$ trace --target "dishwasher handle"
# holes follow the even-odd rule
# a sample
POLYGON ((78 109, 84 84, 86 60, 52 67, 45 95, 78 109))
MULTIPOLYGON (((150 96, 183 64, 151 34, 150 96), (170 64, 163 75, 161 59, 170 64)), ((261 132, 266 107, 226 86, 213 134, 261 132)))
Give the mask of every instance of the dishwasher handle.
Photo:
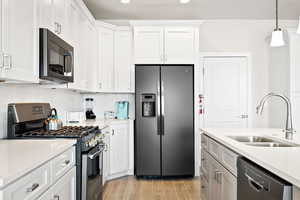
POLYGON ((257 192, 260 192, 265 189, 264 186, 257 181, 246 173, 245 174, 245 175, 248 180, 248 182, 249 186, 257 192))

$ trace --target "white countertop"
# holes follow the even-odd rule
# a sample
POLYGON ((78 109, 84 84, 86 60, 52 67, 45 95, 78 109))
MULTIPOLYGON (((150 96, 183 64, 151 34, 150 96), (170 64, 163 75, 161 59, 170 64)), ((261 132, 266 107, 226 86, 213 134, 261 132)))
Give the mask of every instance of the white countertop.
POLYGON ((29 172, 45 163, 76 144, 76 140, 70 139, 35 140, 0 140, 0 189, 5 187, 18 178, 23 176, 29 172))
POLYGON ((294 185, 300 188, 300 147, 261 147, 249 146, 231 139, 226 136, 234 136, 239 135, 243 136, 247 135, 256 136, 264 136, 283 141, 298 144, 300 144, 300 134, 295 134, 293 140, 285 140, 284 134, 281 130, 275 129, 215 129, 210 128, 202 130, 210 137, 241 155, 256 163, 266 169, 289 182, 294 185))

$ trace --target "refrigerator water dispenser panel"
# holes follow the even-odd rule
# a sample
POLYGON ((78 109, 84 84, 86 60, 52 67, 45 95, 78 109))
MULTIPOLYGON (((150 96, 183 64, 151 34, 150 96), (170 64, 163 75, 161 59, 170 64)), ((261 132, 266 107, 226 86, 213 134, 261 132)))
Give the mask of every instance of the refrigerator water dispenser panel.
POLYGON ((155 117, 156 115, 155 111, 156 109, 156 95, 154 94, 142 94, 142 116, 145 117, 155 117))

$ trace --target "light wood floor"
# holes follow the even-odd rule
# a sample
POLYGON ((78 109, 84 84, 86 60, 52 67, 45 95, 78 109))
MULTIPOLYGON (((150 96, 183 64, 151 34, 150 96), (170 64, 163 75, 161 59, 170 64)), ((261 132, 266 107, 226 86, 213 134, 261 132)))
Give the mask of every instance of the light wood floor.
POLYGON ((200 200, 200 180, 195 178, 195 179, 166 180, 156 180, 134 179, 136 178, 131 176, 108 182, 105 188, 103 196, 104 200, 200 200))

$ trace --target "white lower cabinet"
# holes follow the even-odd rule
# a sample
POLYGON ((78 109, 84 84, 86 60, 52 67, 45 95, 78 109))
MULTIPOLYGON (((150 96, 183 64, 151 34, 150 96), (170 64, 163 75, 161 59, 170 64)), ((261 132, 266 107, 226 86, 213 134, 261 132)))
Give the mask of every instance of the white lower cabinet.
POLYGON ((43 193, 50 185, 50 163, 47 163, 47 164, 37 169, 25 176, 21 178, 13 184, 9 186, 5 189, 2 191, 0 191, 0 200, 33 200, 35 199, 43 193))
POLYGON ((202 149, 201 156, 202 161, 201 172, 201 192, 202 200, 237 200, 237 189, 236 166, 236 162, 237 154, 223 146, 211 139, 205 136, 202 137, 209 141, 209 144, 213 144, 213 148, 206 149, 202 149), (226 168, 229 167, 230 171, 226 168), (215 156, 219 154, 221 156, 215 156))
POLYGON ((102 130, 105 135, 104 142, 106 145, 106 149, 103 155, 103 183, 107 182, 105 181, 128 175, 133 175, 134 157, 134 150, 133 145, 134 141, 133 136, 133 120, 127 120, 117 121, 110 122, 110 126, 102 130))
POLYGON ((26 176, 20 177, 14 182, 6 187, 2 190, 0 190, 0 200, 63 200, 76 200, 76 177, 75 154, 75 148, 74 146, 58 155, 54 158, 36 169, 32 169, 26 176))
POLYGON ((110 176, 113 176, 128 172, 129 166, 129 136, 128 138, 129 132, 129 127, 127 122, 123 122, 125 123, 112 124, 111 126, 112 132, 111 130, 110 141, 110 168, 109 172, 110 176))
POLYGON ((76 200, 76 169, 74 166, 71 170, 60 179, 44 194, 38 199, 40 200, 76 200))

